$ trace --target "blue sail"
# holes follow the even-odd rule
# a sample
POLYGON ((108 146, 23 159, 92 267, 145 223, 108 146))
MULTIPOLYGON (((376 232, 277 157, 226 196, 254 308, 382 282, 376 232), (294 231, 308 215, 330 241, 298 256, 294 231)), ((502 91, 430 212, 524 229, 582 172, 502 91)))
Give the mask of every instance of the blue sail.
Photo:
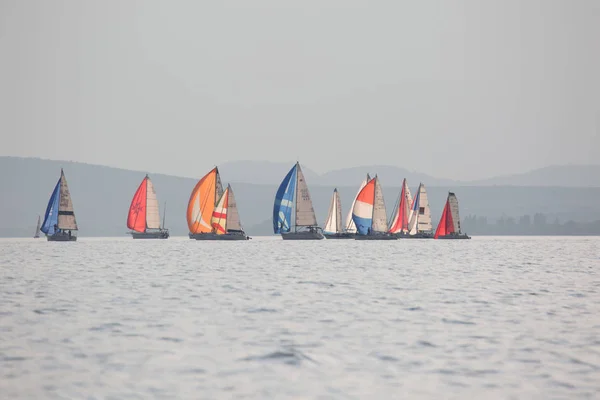
POLYGON ((296 187, 297 169, 297 163, 288 173, 282 182, 276 194, 273 211, 273 225, 274 233, 282 233, 289 232, 291 228, 291 224, 292 212, 294 204, 293 204, 296 187))
POLYGON ((58 223, 58 210, 60 194, 60 186, 61 180, 60 177, 49 200, 45 214, 45 218, 40 230, 46 234, 51 235, 55 233, 55 227, 58 223))

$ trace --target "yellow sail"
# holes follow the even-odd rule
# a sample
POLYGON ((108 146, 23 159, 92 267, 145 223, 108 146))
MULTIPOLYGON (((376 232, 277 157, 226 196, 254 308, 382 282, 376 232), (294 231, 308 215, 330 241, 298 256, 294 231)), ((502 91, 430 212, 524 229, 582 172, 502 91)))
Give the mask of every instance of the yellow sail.
POLYGON ((187 210, 187 220, 190 233, 205 233, 212 232, 211 222, 212 216, 215 206, 216 189, 218 178, 218 169, 215 167, 198 182, 191 194, 187 210))
POLYGON ((213 229, 215 233, 220 234, 225 234, 227 229, 227 213, 229 194, 229 186, 223 194, 217 203, 213 212, 212 217, 211 224, 213 229))

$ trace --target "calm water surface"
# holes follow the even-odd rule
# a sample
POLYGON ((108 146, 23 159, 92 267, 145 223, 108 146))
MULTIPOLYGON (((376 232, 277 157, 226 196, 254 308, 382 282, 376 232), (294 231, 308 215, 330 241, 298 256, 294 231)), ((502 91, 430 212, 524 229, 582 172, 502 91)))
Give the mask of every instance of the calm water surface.
POLYGON ((82 239, 76 243, 49 243, 42 239, 0 239, 0 391, 2 398, 324 398, 398 398, 427 399, 450 398, 546 399, 600 398, 600 238, 490 238, 463 241, 434 241, 360 242, 354 241, 286 242, 272 238, 257 238, 247 242, 213 243, 174 238, 164 241, 134 241, 130 238, 82 239))

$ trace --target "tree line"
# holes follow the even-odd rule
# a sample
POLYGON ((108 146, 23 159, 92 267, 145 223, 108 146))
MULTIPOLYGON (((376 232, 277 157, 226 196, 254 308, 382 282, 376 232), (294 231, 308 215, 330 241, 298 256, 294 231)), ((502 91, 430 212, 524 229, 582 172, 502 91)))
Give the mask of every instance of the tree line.
POLYGON ((600 220, 589 222, 577 222, 570 220, 562 223, 556 218, 550 220, 545 214, 537 213, 532 216, 528 215, 524 215, 517 218, 508 216, 502 216, 494 220, 489 219, 483 216, 469 215, 463 220, 462 227, 462 231, 475 235, 600 235, 600 220))

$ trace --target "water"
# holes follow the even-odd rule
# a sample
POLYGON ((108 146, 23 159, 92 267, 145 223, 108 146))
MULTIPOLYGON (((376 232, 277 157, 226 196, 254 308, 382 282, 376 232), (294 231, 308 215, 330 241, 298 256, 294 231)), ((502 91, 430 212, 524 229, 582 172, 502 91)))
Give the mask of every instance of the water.
POLYGON ((183 237, 160 241, 134 241, 130 239, 82 239, 76 243, 49 243, 42 239, 0 240, 0 392, 3 398, 331 398, 409 398, 413 399, 466 398, 574 399, 600 397, 600 238, 475 238, 470 241, 435 241, 359 242, 355 241, 287 242, 261 237, 248 242, 196 242, 183 237))

